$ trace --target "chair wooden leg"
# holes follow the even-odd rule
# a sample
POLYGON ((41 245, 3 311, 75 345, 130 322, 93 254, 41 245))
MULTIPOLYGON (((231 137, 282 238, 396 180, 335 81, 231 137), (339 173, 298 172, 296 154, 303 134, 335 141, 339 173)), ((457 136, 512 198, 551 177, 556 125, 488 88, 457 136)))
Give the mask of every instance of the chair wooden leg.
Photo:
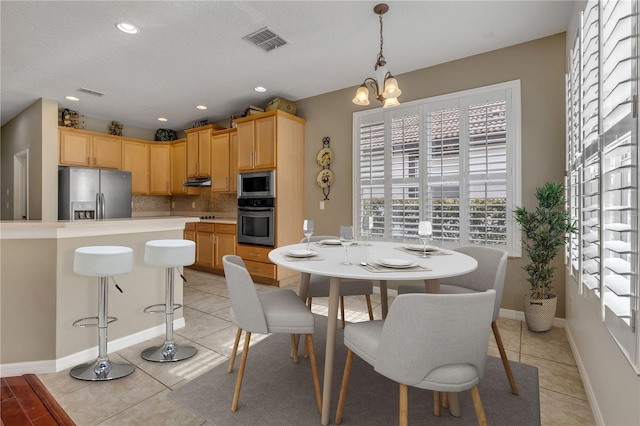
POLYGON ((342 418, 342 414, 349 382, 351 369, 353 361, 354 356, 354 352, 348 350, 343 377, 336 414, 335 423, 337 424, 341 424, 342 418))
POLYGON ((408 426, 408 386, 405 384, 400 384, 399 387, 400 392, 399 401, 399 426, 408 426))
MULTIPOLYGON (((308 345, 306 339, 305 340, 303 350, 303 358, 306 359, 309 357, 309 352, 308 345)), ((312 298, 307 298, 307 305, 309 309, 310 311, 312 307, 312 298)))
POLYGON ((448 409, 449 407, 449 401, 448 394, 447 392, 443 392, 442 402, 442 406, 443 408, 448 409))
POLYGON ((340 296, 340 302, 341 320, 342 327, 344 330, 345 326, 345 317, 344 300, 344 296, 340 296))
POLYGON ((440 392, 436 391, 433 392, 434 400, 434 415, 440 417, 441 415, 441 409, 440 392))
POLYGON ((478 426, 487 426, 487 421, 481 400, 479 391, 477 386, 473 386, 470 390, 473 403, 476 413, 478 420, 478 426))
POLYGON ((318 413, 321 413, 322 403, 321 391, 318 372, 315 353, 313 342, 311 334, 307 334, 305 339, 309 350, 309 354, 314 384, 318 413))
POLYGON ((290 335, 291 345, 291 356, 293 360, 294 361, 292 362, 297 364, 299 362, 297 352, 297 341, 295 333, 290 335))
POLYGON ((239 370, 232 402, 231 411, 237 411, 238 402, 242 384, 246 362, 247 357, 249 348, 251 333, 247 331, 245 335, 244 345, 239 370))
POLYGON ((495 321, 491 325, 492 329, 501 357, 504 368, 508 379, 512 394, 517 395, 519 394, 511 368, 510 363, 507 357, 501 338, 498 327, 495 321))
POLYGON ((451 415, 458 418, 461 417, 461 411, 458 397, 458 393, 454 392, 448 393, 449 410, 451 415))
POLYGON ((231 355, 228 367, 228 371, 229 373, 233 371, 233 368, 238 347, 240 338, 242 333, 242 329, 238 328, 231 355))
POLYGON ((369 318, 372 322, 374 319, 372 307, 371 299, 369 294, 368 294, 365 296, 366 298, 367 307, 368 309, 369 318))

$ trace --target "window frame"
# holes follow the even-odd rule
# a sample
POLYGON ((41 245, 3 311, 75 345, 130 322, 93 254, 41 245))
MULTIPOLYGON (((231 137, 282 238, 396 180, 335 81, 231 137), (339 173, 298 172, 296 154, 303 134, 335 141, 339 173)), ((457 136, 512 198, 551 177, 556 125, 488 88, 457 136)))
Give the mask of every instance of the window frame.
MULTIPOLYGON (((463 108, 469 105, 471 101, 483 96, 494 96, 498 93, 503 93, 506 104, 507 115, 506 166, 506 206, 507 212, 506 223, 506 244, 493 245, 508 251, 510 257, 522 257, 520 228, 513 218, 512 212, 515 207, 521 205, 521 89, 520 80, 511 81, 407 102, 391 109, 385 109, 381 107, 353 113, 352 158, 353 165, 352 170, 352 219, 354 224, 361 224, 360 197, 361 190, 360 169, 361 154, 360 134, 362 126, 380 119, 384 124, 384 160, 385 168, 392 166, 391 148, 392 118, 406 115, 407 111, 417 111, 419 118, 419 186, 418 190, 420 198, 419 214, 421 219, 425 216, 426 198, 428 194, 426 158, 427 115, 431 107, 438 104, 459 103, 461 115, 468 113, 463 108)), ((467 187, 470 180, 468 174, 460 177, 459 186, 460 190, 461 215, 468 204, 462 197, 463 189, 467 187)), ((393 186, 391 173, 386 173, 384 179, 384 194, 391 200, 391 190, 393 186)), ((385 201, 384 211, 385 221, 389 221, 391 217, 392 205, 391 201, 385 201)), ((437 243, 446 248, 453 248, 470 243, 460 240, 453 243, 437 243)), ((384 241, 400 241, 393 237, 389 226, 385 226, 384 241)), ((463 159, 467 158, 469 145, 465 142, 465 151, 459 155, 463 159)), ((468 229, 468 221, 460 225, 468 229)), ((360 233, 360 226, 355 226, 358 236, 360 233)))

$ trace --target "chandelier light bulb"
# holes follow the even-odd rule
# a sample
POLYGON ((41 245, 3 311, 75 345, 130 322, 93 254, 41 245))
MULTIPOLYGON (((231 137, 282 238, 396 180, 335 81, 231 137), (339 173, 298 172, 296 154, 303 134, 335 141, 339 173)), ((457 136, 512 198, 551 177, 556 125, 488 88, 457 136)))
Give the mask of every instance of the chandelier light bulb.
POLYGON ((394 77, 390 76, 385 80, 383 96, 388 99, 391 98, 396 98, 401 95, 402 91, 398 87, 397 81, 394 77))
POLYGON ((384 101, 383 108, 388 108, 397 106, 400 104, 397 98, 385 98, 384 101))
POLYGON ((362 84, 358 89, 355 96, 352 101, 354 104, 364 106, 369 105, 369 91, 366 85, 367 84, 362 84))

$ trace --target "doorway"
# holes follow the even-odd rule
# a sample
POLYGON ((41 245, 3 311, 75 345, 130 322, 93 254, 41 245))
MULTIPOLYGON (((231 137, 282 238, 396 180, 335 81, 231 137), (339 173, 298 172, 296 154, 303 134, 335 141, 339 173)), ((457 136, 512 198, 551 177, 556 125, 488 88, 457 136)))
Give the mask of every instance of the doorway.
POLYGON ((29 161, 29 150, 27 149, 14 155, 14 177, 13 181, 14 185, 14 201, 13 208, 14 212, 13 216, 14 220, 28 220, 29 216, 29 187, 28 182, 29 172, 28 167, 29 161))

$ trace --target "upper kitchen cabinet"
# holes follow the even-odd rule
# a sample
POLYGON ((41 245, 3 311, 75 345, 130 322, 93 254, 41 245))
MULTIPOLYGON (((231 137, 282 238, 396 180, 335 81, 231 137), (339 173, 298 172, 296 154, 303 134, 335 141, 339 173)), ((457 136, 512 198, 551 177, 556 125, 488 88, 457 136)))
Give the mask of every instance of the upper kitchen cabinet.
POLYGON ((229 129, 223 131, 215 132, 211 138, 212 148, 212 159, 211 190, 214 192, 236 192, 237 156, 237 133, 236 129, 229 129))
POLYGON ((188 177, 211 177, 211 141, 212 131, 224 129, 215 125, 208 125, 206 126, 184 130, 187 135, 187 173, 188 177))
POLYGON ((154 195, 171 195, 171 145, 168 143, 149 143, 149 162, 150 166, 149 173, 149 194, 154 195))
POLYGON ((102 135, 76 129, 61 127, 59 131, 60 156, 59 163, 63 165, 116 169, 121 169, 121 142, 120 138, 106 135, 102 135))
POLYGON ((149 194, 149 172, 150 168, 149 157, 149 144, 130 140, 122 140, 122 170, 130 171, 132 174, 132 195, 145 195, 149 194))
POLYGON ((235 120, 238 124, 238 171, 246 171, 272 169, 276 168, 276 136, 277 116, 267 112, 268 116, 261 115, 246 117, 247 121, 235 120))
POLYGON ((260 170, 280 169, 281 162, 288 157, 287 150, 292 146, 304 146, 304 127, 306 120, 279 110, 274 110, 262 114, 236 119, 238 140, 237 142, 238 172, 260 170))
POLYGON ((179 194, 196 195, 200 194, 201 189, 197 187, 185 187, 184 184, 187 180, 187 143, 186 139, 181 139, 171 143, 171 194, 179 194))

